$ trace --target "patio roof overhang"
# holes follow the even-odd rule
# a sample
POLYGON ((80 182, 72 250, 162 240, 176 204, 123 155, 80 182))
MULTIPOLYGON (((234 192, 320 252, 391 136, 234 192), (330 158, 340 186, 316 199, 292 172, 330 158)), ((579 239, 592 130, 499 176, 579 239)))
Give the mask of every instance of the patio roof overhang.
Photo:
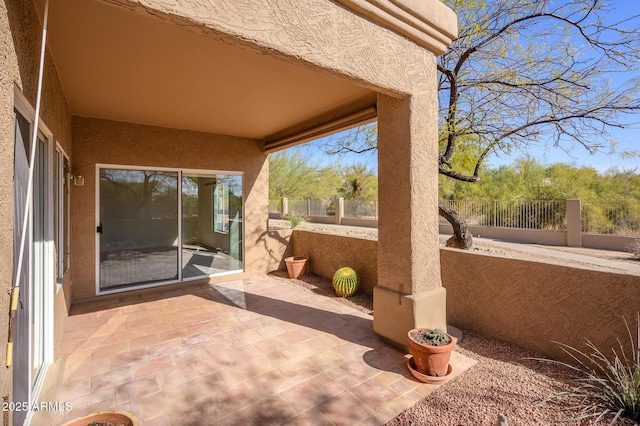
MULTIPOLYGON (((376 92, 357 84, 345 77, 290 60, 283 60, 278 52, 261 49, 248 42, 232 38, 186 20, 165 15, 133 4, 128 8, 102 1, 67 0, 50 3, 48 26, 48 44, 72 115, 243 137, 261 140, 270 151, 284 148, 330 132, 375 119, 376 92)), ((44 8, 44 0, 35 0, 41 15, 44 8)))

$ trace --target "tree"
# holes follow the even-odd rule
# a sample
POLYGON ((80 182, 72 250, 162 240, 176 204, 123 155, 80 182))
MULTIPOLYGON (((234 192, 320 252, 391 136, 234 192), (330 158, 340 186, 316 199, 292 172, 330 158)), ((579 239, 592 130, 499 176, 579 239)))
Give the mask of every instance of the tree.
POLYGON ((285 197, 294 199, 317 198, 326 199, 334 196, 341 186, 341 175, 336 167, 321 167, 317 164, 313 164, 309 158, 305 156, 298 150, 286 150, 269 155, 269 199, 275 199, 285 197))
POLYGON ((366 165, 361 163, 357 163, 342 168, 343 184, 339 191, 339 195, 345 199, 354 200, 373 200, 377 199, 377 177, 374 170, 368 169, 366 165))
MULTIPOLYGON (((638 95, 640 80, 637 75, 628 77, 638 66, 640 55, 640 16, 633 16, 614 23, 607 19, 612 8, 600 0, 529 1, 519 0, 444 0, 459 16, 459 35, 447 52, 438 58, 440 111, 439 120, 439 174, 461 182, 476 182, 480 180, 483 162, 488 156, 519 150, 526 153, 531 144, 548 144, 568 152, 580 146, 591 153, 604 152, 627 156, 638 156, 638 150, 617 152, 617 145, 610 135, 613 129, 629 126, 628 117, 640 111, 638 95), (468 157, 470 152, 476 157, 471 163, 468 157)), ((328 143, 327 153, 362 152, 376 148, 370 137, 342 138, 328 143)), ((453 227, 458 230, 451 241, 459 247, 470 248, 472 241, 464 223, 458 221, 453 227)), ((452 222, 458 220, 444 211, 441 204, 440 213, 452 222)))

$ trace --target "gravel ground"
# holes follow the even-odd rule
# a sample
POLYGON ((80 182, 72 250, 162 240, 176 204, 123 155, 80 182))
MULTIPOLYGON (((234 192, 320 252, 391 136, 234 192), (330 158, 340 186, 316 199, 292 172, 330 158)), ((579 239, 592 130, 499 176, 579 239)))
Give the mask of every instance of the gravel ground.
MULTIPOLYGON (((541 400, 560 391, 572 389, 557 376, 567 372, 558 367, 530 359, 544 357, 540 354, 501 341, 463 330, 464 336, 455 349, 461 353, 476 360, 476 364, 458 378, 442 386, 423 400, 403 412, 387 424, 387 426, 419 426, 423 425, 464 426, 498 425, 498 413, 504 414, 509 425, 552 425, 573 415, 561 411, 562 406, 550 403, 540 404, 541 400)), ((336 296, 329 279, 308 275, 292 282, 364 312, 373 314, 372 297, 361 294, 347 299, 336 296)), ((524 252, 476 240, 471 251, 501 256, 516 256, 523 259, 571 264, 576 262, 559 260, 555 257, 524 252)), ((306 223, 300 228, 307 231, 331 233, 369 239, 377 239, 377 229, 353 227, 338 227, 319 224, 306 223)), ((544 246, 545 248, 592 256, 616 261, 637 262, 630 253, 612 252, 592 249, 544 246)), ((286 221, 271 221, 272 229, 287 228, 286 221)), ((632 421, 623 419, 616 424, 625 426, 637 424, 632 421)), ((573 425, 586 425, 592 422, 573 422, 563 423, 573 425)), ((274 272, 281 277, 287 277, 286 272, 274 272)), ((447 240, 441 236, 441 246, 447 240)))
MULTIPOLYGON (((478 362, 459 377, 442 386, 425 398, 390 421, 386 426, 419 426, 423 425, 452 426, 497 426, 499 412, 505 415, 508 425, 551 425, 572 415, 561 411, 562 406, 550 403, 542 404, 543 399, 558 392, 570 390, 569 386, 557 376, 567 372, 560 367, 530 359, 544 357, 538 353, 472 332, 463 330, 463 338, 454 349, 478 362)), ((312 275, 306 275, 298 279, 290 279, 296 284, 366 313, 373 314, 373 304, 372 297, 359 293, 349 299, 336 296, 329 279, 312 275)), ((622 419, 617 425, 629 426, 636 423, 622 419)), ((276 271, 275 276, 287 278, 286 272, 276 271)), ((569 425, 584 425, 592 423, 568 422, 569 425)))

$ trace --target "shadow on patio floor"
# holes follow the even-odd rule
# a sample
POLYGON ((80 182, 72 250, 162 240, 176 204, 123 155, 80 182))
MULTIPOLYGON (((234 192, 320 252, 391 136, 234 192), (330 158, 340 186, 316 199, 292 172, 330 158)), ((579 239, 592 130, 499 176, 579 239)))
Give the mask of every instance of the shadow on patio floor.
MULTIPOLYGON (((62 348, 66 361, 57 401, 71 401, 72 411, 58 414, 56 421, 61 422, 95 411, 110 409, 132 411, 145 425, 168 424, 355 424, 383 424, 436 388, 413 380, 406 366, 405 355, 384 343, 372 330, 372 317, 275 277, 261 276, 211 285, 197 285, 74 306, 63 336, 62 348)), ((455 353, 453 361, 456 376, 472 364, 455 353)))

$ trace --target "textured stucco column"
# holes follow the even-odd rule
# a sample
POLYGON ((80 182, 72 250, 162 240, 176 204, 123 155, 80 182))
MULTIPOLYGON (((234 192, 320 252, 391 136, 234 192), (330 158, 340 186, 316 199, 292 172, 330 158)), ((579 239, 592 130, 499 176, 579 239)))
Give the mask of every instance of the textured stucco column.
POLYGON ((416 95, 402 99, 379 95, 378 100, 379 190, 378 285, 374 290, 374 331, 397 345, 406 346, 406 333, 413 327, 434 327, 446 329, 446 306, 445 291, 441 284, 438 243, 437 204, 437 108, 434 67, 426 70, 425 87, 416 95))
POLYGON ((568 199, 566 202, 567 226, 567 246, 572 247, 582 247, 582 234, 581 211, 581 200, 577 199, 568 199))

